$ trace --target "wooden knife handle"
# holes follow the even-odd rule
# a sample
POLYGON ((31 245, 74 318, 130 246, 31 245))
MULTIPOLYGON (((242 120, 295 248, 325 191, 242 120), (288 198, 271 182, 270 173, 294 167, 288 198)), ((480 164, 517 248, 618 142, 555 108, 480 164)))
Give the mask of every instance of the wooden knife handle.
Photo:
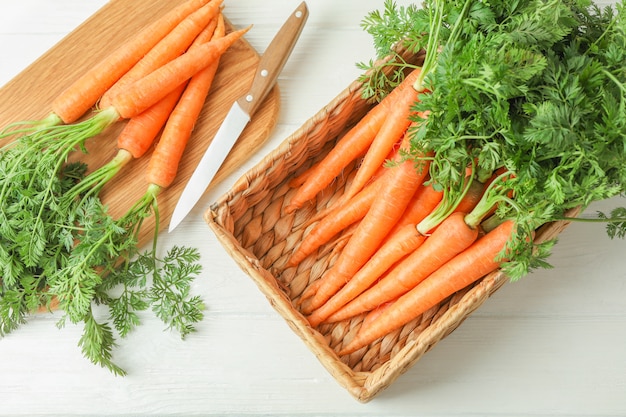
POLYGON ((256 111, 269 91, 270 91, 276 82, 277 78, 288 58, 296 43, 308 17, 308 9, 305 1, 303 1, 290 16, 270 43, 260 60, 250 90, 238 100, 239 105, 251 117, 256 111))

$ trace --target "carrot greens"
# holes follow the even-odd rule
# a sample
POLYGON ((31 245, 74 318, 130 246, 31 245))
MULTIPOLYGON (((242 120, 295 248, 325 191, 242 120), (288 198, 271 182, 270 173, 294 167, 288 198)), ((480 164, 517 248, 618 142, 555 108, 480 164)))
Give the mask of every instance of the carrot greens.
MULTIPOLYGON (((414 132, 411 140, 413 155, 434 152, 430 167, 430 182, 445 191, 444 204, 458 200, 464 191, 468 166, 475 166, 470 181, 489 178, 497 169, 507 173, 506 187, 502 187, 502 199, 492 194, 491 199, 497 200, 496 220, 514 219, 516 226, 506 250, 513 255, 503 267, 512 279, 519 278, 535 267, 549 266, 544 260, 553 242, 546 242, 541 248, 531 240, 536 227, 551 221, 567 218, 568 210, 578 207, 587 208, 592 202, 622 195, 626 182, 626 148, 623 143, 626 132, 626 73, 623 65, 626 48, 626 12, 623 2, 603 9, 587 0, 463 1, 425 1, 422 7, 399 7, 392 1, 386 0, 383 12, 373 12, 363 20, 363 28, 373 36, 375 48, 382 57, 401 48, 426 51, 424 81, 428 93, 420 94, 414 105, 416 111, 428 112, 428 116, 414 132), (510 192, 515 199, 503 198, 510 192)), ((382 97, 395 80, 373 70, 365 77, 367 97, 382 97)), ((598 219, 607 222, 607 231, 612 236, 625 236, 624 210, 615 210, 608 214, 599 213, 598 219)), ((397 66, 396 75, 409 66, 399 56, 385 64, 397 66)), ((366 70, 371 65, 360 63, 366 70)))

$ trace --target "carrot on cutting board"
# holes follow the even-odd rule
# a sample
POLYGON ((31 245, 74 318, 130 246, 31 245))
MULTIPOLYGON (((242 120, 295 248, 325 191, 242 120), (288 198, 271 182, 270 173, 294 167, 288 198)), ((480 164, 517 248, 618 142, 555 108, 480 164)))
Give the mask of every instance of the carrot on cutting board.
POLYGON ((306 180, 298 189, 285 208, 286 213, 290 213, 299 208, 312 199, 338 176, 344 168, 358 157, 366 152, 397 101, 410 90, 417 77, 417 71, 412 71, 402 82, 375 106, 354 126, 340 139, 332 150, 317 164, 311 168, 312 172, 306 175, 306 180))
POLYGON ((489 273, 497 269, 503 261, 499 257, 514 232, 515 223, 510 220, 506 220, 493 230, 478 240, 474 244, 439 268, 413 289, 399 298, 388 307, 374 320, 366 326, 362 326, 354 338, 338 352, 339 357, 350 354, 411 321, 438 304, 454 293, 464 288, 489 273))
POLYGON ((251 28, 249 27, 231 32, 222 37, 195 47, 139 80, 130 85, 121 93, 112 98, 111 106, 100 113, 116 113, 118 119, 128 118, 144 110, 162 98, 168 93, 219 58, 229 47, 243 36, 251 28))
POLYGON ((164 15, 140 31, 85 73, 55 99, 52 105, 53 114, 49 118, 53 119, 53 124, 70 123, 75 121, 91 108, 112 85, 125 73, 137 63, 140 59, 185 18, 212 0, 187 0, 164 15))
MULTIPOLYGON (((427 173, 429 161, 408 159, 401 163, 390 167, 391 174, 384 177, 386 181, 381 186, 379 198, 374 201, 368 212, 359 225, 332 267, 321 277, 323 281, 316 293, 312 296, 305 314, 309 313, 321 306, 359 270, 376 251, 391 229, 401 216, 413 195, 422 183, 427 173)), ((408 135, 406 135, 404 141, 407 147, 409 142, 408 135)))
MULTIPOLYGON (((200 113, 203 107, 219 65, 219 58, 218 58, 196 74, 190 79, 181 97, 169 118, 166 124, 160 139, 150 159, 148 167, 148 182, 163 187, 168 187, 175 179, 179 163, 200 113)), ((225 29, 223 17, 220 13, 217 26, 211 39, 222 39, 225 35, 225 29)), ((194 42, 190 50, 200 47, 204 40, 199 38, 198 42, 194 42)))
POLYGON ((107 182, 113 178, 119 171, 133 159, 138 159, 146 153, 162 129, 184 90, 186 83, 184 83, 160 101, 145 111, 129 120, 117 137, 117 144, 118 152, 112 160, 97 169, 84 178, 63 195, 60 205, 68 205, 75 201, 80 196, 79 204, 90 196, 97 195, 107 182))
POLYGON ((229 33, 222 37, 198 45, 146 76, 135 82, 113 97, 110 106, 97 112, 89 118, 76 123, 49 127, 38 131, 38 143, 43 146, 50 143, 62 143, 70 149, 99 134, 118 121, 134 117, 148 109, 199 72, 219 59, 231 45, 243 36, 251 27, 229 33))
MULTIPOLYGON (((220 13, 222 0, 212 0, 185 18, 169 33, 162 39, 111 87, 103 94, 99 104, 99 108, 107 108, 111 103, 111 98, 117 94, 129 85, 147 75, 183 53, 187 50, 203 31, 212 33, 216 24, 216 18, 220 13)), ((210 40, 210 36, 205 37, 205 41, 210 40)))

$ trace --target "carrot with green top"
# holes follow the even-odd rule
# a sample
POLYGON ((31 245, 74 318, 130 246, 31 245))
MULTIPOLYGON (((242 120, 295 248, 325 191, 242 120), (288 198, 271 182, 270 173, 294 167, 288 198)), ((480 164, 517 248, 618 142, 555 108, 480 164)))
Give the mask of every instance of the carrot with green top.
POLYGON ((477 238, 479 234, 479 228, 468 225, 465 221, 465 214, 458 212, 447 217, 428 238, 414 251, 392 268, 383 278, 370 288, 369 287, 357 297, 351 300, 327 318, 329 322, 340 321, 371 310, 378 305, 394 299, 410 290, 448 261, 471 245, 477 238))
MULTIPOLYGON (((156 184, 163 188, 169 187, 175 178, 180 160, 202 109, 219 65, 219 58, 191 78, 186 88, 168 120, 160 139, 151 157, 148 167, 148 179, 151 184, 156 184)), ((220 13, 219 21, 213 39, 219 39, 225 37, 225 30, 223 18, 220 13)), ((202 40, 192 46, 191 50, 201 46, 202 40)))
POLYGON ((468 214, 456 210, 454 206, 450 207, 451 213, 434 211, 431 219, 436 219, 442 216, 444 220, 432 222, 428 217, 417 226, 417 230, 434 230, 420 247, 397 264, 381 279, 374 285, 330 316, 327 321, 340 321, 373 309, 380 304, 394 299, 409 291, 448 261, 472 245, 480 235, 480 225, 491 210, 496 201, 501 201, 502 180, 508 177, 509 173, 504 173, 491 183, 480 200, 468 214), (436 228, 431 226, 436 223, 436 228))
POLYGON ((62 196, 60 204, 68 206, 74 202, 79 206, 88 198, 98 194, 103 187, 125 166, 132 160, 142 157, 150 148, 165 124, 185 88, 186 82, 173 91, 160 101, 142 113, 130 119, 117 137, 117 144, 118 152, 112 160, 97 169, 84 178, 62 196))
POLYGON ((425 184, 420 187, 411 200, 401 218, 391 231, 390 230, 389 236, 391 236, 402 228, 408 224, 417 225, 433 211, 441 201, 443 194, 444 193, 435 186, 431 184, 425 184))
POLYGON ((0 131, 0 137, 8 136, 17 133, 24 133, 42 127, 73 123, 90 110, 108 89, 131 68, 162 39, 190 14, 206 4, 211 0, 188 0, 174 8, 138 32, 89 69, 56 97, 51 106, 51 113, 42 120, 21 122, 10 125, 7 130, 0 131), (9 129, 16 126, 27 126, 16 130, 9 129))
POLYGON ((456 256, 432 273, 418 285, 390 305, 376 318, 366 326, 362 326, 354 338, 339 350, 338 355, 343 356, 354 352, 408 323, 456 292, 466 287, 486 275, 496 270, 504 261, 501 255, 515 230, 515 222, 508 220, 503 222, 496 228, 477 241, 467 249, 456 256))
POLYGON ((295 266, 320 247, 329 241, 335 235, 350 225, 361 220, 366 215, 372 204, 379 194, 381 185, 384 182, 383 177, 367 186, 349 201, 340 207, 333 208, 323 215, 319 221, 305 236, 289 259, 287 267, 295 266))

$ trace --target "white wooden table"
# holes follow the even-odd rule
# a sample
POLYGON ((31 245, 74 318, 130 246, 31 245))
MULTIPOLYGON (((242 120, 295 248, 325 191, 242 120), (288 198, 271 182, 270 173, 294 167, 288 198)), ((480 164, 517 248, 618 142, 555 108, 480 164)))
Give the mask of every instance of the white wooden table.
MULTIPOLYGON (((562 234, 551 258, 554 269, 539 271, 516 283, 503 286, 487 303, 378 397, 366 405, 357 402, 332 378, 222 248, 202 219, 202 212, 240 176, 360 74, 354 62, 368 60, 374 55, 370 37, 358 25, 367 12, 382 7, 382 0, 309 0, 310 18, 300 40, 279 79, 282 107, 278 125, 266 146, 220 186, 204 196, 199 206, 173 234, 163 234, 161 244, 164 248, 180 242, 201 248, 204 271, 193 289, 204 297, 208 308, 198 331, 182 342, 177 335, 162 331, 162 325, 147 314, 143 325, 121 342, 114 358, 130 372, 126 378, 115 377, 84 359, 76 345, 81 329, 70 327, 60 330, 55 327, 57 316, 38 317, 0 341, 0 415, 188 415, 391 416, 410 415, 433 416, 626 416, 626 242, 609 240, 601 225, 574 224, 562 234)), ((9 80, 99 8, 107 0, 0 0, 0 85, 9 80)), ((246 39, 261 53, 287 14, 300 0, 225 0, 225 13, 235 25, 255 24, 246 39)), ((606 210, 625 203, 622 199, 595 204, 590 210, 606 210)))

